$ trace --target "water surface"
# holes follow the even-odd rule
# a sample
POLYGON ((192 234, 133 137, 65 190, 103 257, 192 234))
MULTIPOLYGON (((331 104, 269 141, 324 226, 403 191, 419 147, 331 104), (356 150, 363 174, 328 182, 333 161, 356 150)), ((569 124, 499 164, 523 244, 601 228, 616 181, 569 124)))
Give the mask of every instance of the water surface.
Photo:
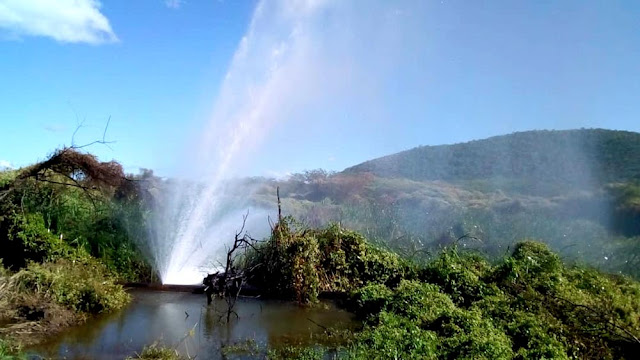
POLYGON ((234 306, 239 318, 232 315, 231 323, 226 323, 226 302, 219 300, 206 307, 206 296, 180 292, 165 292, 145 290, 134 290, 132 303, 121 311, 97 317, 80 326, 72 328, 51 338, 46 342, 29 350, 31 358, 47 357, 66 359, 121 359, 139 352, 144 347, 157 341, 175 348, 184 355, 207 359, 222 358, 220 350, 223 344, 233 344, 253 338, 259 345, 277 346, 288 343, 310 343, 311 334, 324 332, 322 327, 353 328, 356 324, 352 314, 337 308, 332 303, 324 303, 320 306, 302 307, 290 302, 241 298, 234 306))

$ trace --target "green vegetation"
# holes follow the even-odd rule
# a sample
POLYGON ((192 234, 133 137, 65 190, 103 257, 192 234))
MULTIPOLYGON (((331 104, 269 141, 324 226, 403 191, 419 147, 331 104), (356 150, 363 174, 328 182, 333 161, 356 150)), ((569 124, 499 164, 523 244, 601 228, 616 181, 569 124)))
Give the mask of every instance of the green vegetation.
POLYGON ((22 353, 19 345, 8 340, 0 339, 0 360, 19 360, 26 359, 26 356, 22 353))
POLYGON ((626 274, 640 279, 640 212, 638 207, 640 170, 640 133, 602 130, 572 130, 568 131, 533 131, 502 136, 460 144, 418 148, 363 163, 339 173, 312 170, 283 181, 253 179, 250 183, 263 185, 254 197, 257 205, 272 206, 275 189, 279 186, 284 210, 308 226, 321 227, 332 222, 339 222, 345 227, 359 231, 378 246, 392 250, 404 258, 425 261, 466 234, 482 240, 466 244, 494 259, 502 257, 521 239, 528 238, 547 243, 568 262, 586 264, 605 271, 626 274))
POLYGON ((595 183, 624 182, 640 178, 640 134, 632 132, 597 129, 582 129, 559 131, 528 131, 452 145, 424 146, 366 162, 347 169, 345 173, 371 173, 381 177, 390 178, 396 177, 420 181, 441 180, 451 182, 474 180, 490 180, 504 188, 510 183, 515 185, 514 190, 525 191, 531 193, 558 193, 572 189, 577 186, 581 188, 588 188, 595 183))
POLYGON ((176 350, 171 348, 162 346, 157 343, 153 344, 145 347, 140 354, 138 354, 134 357, 128 357, 127 360, 141 359, 142 360, 179 360, 183 359, 176 350))
POLYGON ((70 148, 55 152, 49 160, 18 171, 4 173, 0 180, 0 245, 4 249, 0 255, 6 267, 15 270, 25 267, 29 261, 41 262, 73 257, 73 253, 82 251, 101 260, 113 273, 123 280, 136 280, 148 276, 151 272, 134 244, 143 243, 145 210, 140 191, 135 181, 126 179, 118 163, 100 163, 91 155, 78 153, 70 148))
POLYGON ((0 337, 7 336, 22 343, 30 343, 39 341, 42 335, 51 333, 85 320, 88 316, 121 308, 129 302, 129 296, 120 285, 116 285, 104 265, 91 258, 81 259, 59 259, 54 262, 37 263, 33 262, 15 274, 11 274, 3 269, 0 275, 0 318, 6 325, 0 329, 0 337), (20 338, 14 337, 20 333, 20 338))
POLYGON ((398 255, 378 249, 367 243, 361 234, 341 228, 337 223, 318 230, 304 229, 289 217, 285 217, 275 228, 270 239, 249 256, 246 267, 253 270, 250 275, 250 282, 264 291, 267 295, 293 298, 300 302, 315 302, 321 292, 348 292, 370 283, 394 285, 402 278, 410 277, 414 270, 410 263, 401 259, 398 255))
POLYGON ((0 320, 7 325, 1 329, 0 335, 12 335, 18 330, 22 335, 20 341, 26 343, 37 341, 40 334, 52 332, 85 319, 90 315, 122 308, 130 299, 118 282, 148 278, 151 272, 134 244, 141 231, 134 228, 143 226, 144 213, 140 190, 135 183, 125 178, 120 165, 114 162, 100 163, 92 155, 80 153, 73 149, 63 149, 54 153, 49 159, 24 169, 0 172, 0 258, 4 266, 0 267, 0 320))
POLYGON ((42 264, 33 263, 13 276, 17 288, 20 294, 31 293, 42 297, 77 312, 95 314, 120 308, 127 303, 129 298, 120 285, 114 284, 113 280, 108 279, 108 273, 104 265, 92 259, 71 261, 66 259, 42 264))
POLYGON ((319 360, 323 359, 325 354, 324 350, 317 348, 302 347, 290 346, 281 348, 269 350, 267 354, 267 359, 282 359, 282 360, 286 359, 313 360, 319 360))
MULTIPOLYGON (((245 186, 263 185, 253 198, 254 205, 272 207, 276 186, 281 188, 283 206, 290 214, 276 224, 270 237, 236 262, 249 273, 248 281, 267 295, 313 305, 322 294, 337 297, 364 322, 360 330, 340 336, 340 341, 317 341, 315 346, 290 345, 279 348, 259 348, 255 343, 232 344, 221 349, 224 356, 316 359, 329 357, 348 358, 496 359, 563 358, 608 359, 631 358, 640 351, 640 285, 629 277, 640 278, 640 162, 640 134, 597 130, 528 132, 452 146, 424 147, 364 163, 337 175, 315 169, 285 181, 246 179, 245 186)), ((154 273, 141 254, 147 251, 146 223, 152 214, 147 191, 152 181, 162 194, 163 184, 148 171, 138 176, 125 176, 117 162, 100 163, 91 155, 64 148, 43 162, 24 169, 0 172, 0 295, 0 359, 22 358, 19 345, 11 334, 46 333, 79 322, 90 315, 118 309, 130 300, 119 282, 153 280, 154 273)), ((137 355, 142 359, 179 359, 177 351, 153 344, 137 355)))
POLYGON ((222 346, 221 351, 222 355, 226 357, 233 356, 256 356, 260 354, 261 350, 259 346, 254 339, 247 339, 243 341, 225 345, 222 346))
MULTIPOLYGON (((364 322, 364 327, 353 335, 352 341, 336 353, 340 358, 513 359, 544 358, 560 359, 565 358, 613 359, 632 358, 640 348, 640 284, 620 275, 609 275, 584 267, 567 266, 544 244, 532 241, 519 242, 510 255, 493 264, 479 255, 461 250, 458 243, 446 248, 433 260, 421 266, 413 265, 386 251, 375 249, 358 234, 333 225, 317 230, 292 229, 292 219, 285 219, 274 228, 272 237, 249 257, 248 266, 267 263, 269 276, 255 276, 252 282, 269 293, 308 302, 315 300, 320 290, 349 294, 349 306, 364 322)), ((271 355, 276 358, 295 358, 303 355, 307 358, 322 358, 325 348, 290 347, 286 349, 273 349, 271 355)))

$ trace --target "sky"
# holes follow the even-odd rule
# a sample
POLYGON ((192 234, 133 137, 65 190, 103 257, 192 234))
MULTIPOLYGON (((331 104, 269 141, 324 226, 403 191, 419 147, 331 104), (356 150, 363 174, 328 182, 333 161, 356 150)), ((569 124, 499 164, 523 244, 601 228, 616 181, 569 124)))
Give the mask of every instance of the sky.
POLYGON ((255 0, 145 0, 136 1, 56 0, 0 0, 0 167, 20 167, 39 161, 61 146, 82 145, 104 138, 109 144, 83 148, 105 161, 116 159, 131 173, 147 167, 164 176, 196 176, 216 173, 273 176, 319 168, 338 171, 366 160, 423 145, 449 144, 534 129, 607 128, 640 132, 640 1, 493 1, 255 0))

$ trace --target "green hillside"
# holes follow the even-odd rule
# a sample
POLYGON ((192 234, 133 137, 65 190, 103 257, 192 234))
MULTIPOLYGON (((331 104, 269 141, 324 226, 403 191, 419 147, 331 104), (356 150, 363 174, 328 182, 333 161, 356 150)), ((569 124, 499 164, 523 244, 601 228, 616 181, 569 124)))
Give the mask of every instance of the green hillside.
POLYGON ((273 196, 279 186, 285 211, 312 226, 321 226, 333 221, 358 230, 377 243, 409 256, 422 256, 454 242, 461 236, 470 235, 478 239, 467 245, 494 256, 500 256, 519 240, 534 239, 545 242, 567 259, 583 262, 607 271, 628 273, 640 277, 640 233, 640 133, 595 129, 562 131, 530 131, 459 144, 421 147, 365 162, 335 174, 319 170, 308 171, 280 181, 266 181, 254 197, 256 205, 268 208, 274 203, 273 196))
POLYGON ((528 131, 452 145, 424 146, 368 161, 345 170, 344 173, 371 173, 377 176, 389 178, 403 178, 419 181, 430 181, 439 180, 456 183, 465 181, 490 182, 509 188, 513 185, 531 193, 556 193, 571 188, 587 189, 614 182, 627 182, 634 179, 640 179, 640 133, 597 129, 581 129, 561 131, 528 131))

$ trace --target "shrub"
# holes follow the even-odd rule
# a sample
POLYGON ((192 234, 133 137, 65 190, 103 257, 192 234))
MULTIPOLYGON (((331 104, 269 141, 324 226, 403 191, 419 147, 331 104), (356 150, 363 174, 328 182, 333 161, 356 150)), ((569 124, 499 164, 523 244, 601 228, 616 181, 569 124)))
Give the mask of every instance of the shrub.
POLYGON ((277 359, 314 360, 320 360, 324 358, 324 352, 322 349, 318 349, 311 347, 285 346, 287 347, 278 348, 269 350, 266 357, 268 359, 277 359))
POLYGON ((482 312, 476 309, 467 310, 457 309, 455 311, 440 319, 432 325, 441 326, 438 332, 442 340, 442 345, 440 349, 442 357, 452 359, 509 359, 513 358, 512 344, 510 338, 493 324, 492 320, 483 316, 482 312))
POLYGON ((420 279, 426 282, 437 284, 449 295, 457 305, 469 306, 491 292, 491 289, 483 279, 491 268, 488 262, 484 259, 477 255, 460 254, 456 245, 444 249, 435 260, 429 263, 420 273, 420 279))
POLYGON ((110 277, 104 266, 93 260, 81 261, 59 260, 55 262, 39 264, 31 263, 26 269, 22 270, 15 275, 16 285, 21 292, 32 293, 51 300, 56 303, 75 311, 94 314, 123 307, 129 301, 129 296, 120 285, 116 285, 110 277))
POLYGON ((20 268, 25 266, 28 260, 40 262, 45 261, 51 261, 61 257, 67 256, 74 251, 59 237, 49 231, 46 227, 42 215, 38 213, 19 214, 14 212, 6 218, 10 223, 6 244, 2 256, 6 263, 12 267, 20 268))
MULTIPOLYGON (((116 163, 98 164, 93 156, 86 154, 78 154, 67 149, 55 153, 52 158, 62 161, 83 159, 82 166, 98 166, 101 170, 90 175, 76 172, 67 176, 40 167, 52 165, 51 160, 10 174, 0 171, 0 188, 3 194, 0 204, 0 246, 5 265, 15 271, 26 266, 29 261, 41 262, 73 257, 74 252, 81 251, 100 259, 123 279, 134 281, 149 277, 151 271, 136 245, 148 234, 144 231, 147 211, 143 199, 143 190, 137 183, 125 181, 117 176, 106 181, 101 177, 115 175, 108 172, 119 167, 116 163), (74 176, 80 176, 78 182, 87 188, 81 188, 70 178, 74 176), (93 176, 97 176, 101 179, 94 182, 93 176)), ((81 168, 71 167, 77 171, 81 168)))
POLYGON ((377 314, 386 308, 393 293, 393 291, 383 284, 370 284, 363 287, 351 294, 352 310, 361 317, 365 317, 372 314, 377 314))
MULTIPOLYGON (((479 310, 466 310, 458 308, 447 294, 443 293, 437 285, 405 280, 384 299, 373 297, 377 303, 383 302, 382 311, 375 316, 375 320, 363 333, 360 339, 363 343, 354 348, 353 352, 358 355, 381 353, 384 357, 411 358, 421 357, 428 358, 466 358, 471 359, 480 358, 493 359, 508 358, 512 357, 511 342, 508 336, 498 330, 490 319, 485 318, 479 310)), ((371 293, 371 289, 361 292, 361 296, 371 293)))
POLYGON ((455 247, 447 249, 419 272, 419 280, 403 280, 396 286, 391 288, 380 284, 369 284, 352 293, 352 303, 358 315, 368 319, 365 328, 358 336, 359 341, 349 349, 349 355, 356 358, 365 357, 495 359, 566 359, 571 358, 604 359, 633 358, 640 349, 640 285, 626 277, 604 274, 593 269, 565 267, 557 256, 543 244, 527 241, 517 245, 511 255, 495 266, 478 257, 459 253, 455 247))
POLYGON ((525 241, 517 244, 511 257, 507 258, 503 263, 495 269, 492 280, 513 292, 519 292, 528 289, 540 292, 546 292, 555 289, 561 280, 564 268, 558 255, 550 251, 547 245, 539 242, 529 241, 525 241))
POLYGON ((386 308, 387 310, 403 316, 417 322, 422 325, 429 326, 443 317, 452 313, 456 307, 451 299, 448 295, 441 292, 440 288, 436 285, 423 283, 416 281, 408 281, 404 280, 400 284, 393 292, 386 308))
POLYGON ((347 358, 360 359, 438 359, 438 348, 440 344, 437 334, 432 331, 422 329, 417 323, 399 315, 383 311, 379 315, 379 322, 375 325, 368 326, 358 335, 356 344, 349 349, 347 358))
POLYGON ((556 330, 542 319, 534 314, 521 311, 517 311, 512 314, 510 321, 505 326, 506 333, 510 336, 513 343, 513 348, 516 353, 516 358, 523 359, 529 359, 533 358, 540 359, 569 359, 566 346, 557 337, 556 330))
POLYGON ((255 252, 249 255, 246 267, 255 270, 250 275, 250 281, 269 295, 287 298, 294 298, 301 302, 314 302, 320 292, 349 292, 371 283, 395 285, 403 278, 413 276, 414 269, 409 263, 400 259, 397 255, 375 248, 367 243, 363 236, 352 231, 341 229, 339 225, 332 224, 325 228, 317 230, 304 229, 288 217, 277 224, 270 239, 255 252))

